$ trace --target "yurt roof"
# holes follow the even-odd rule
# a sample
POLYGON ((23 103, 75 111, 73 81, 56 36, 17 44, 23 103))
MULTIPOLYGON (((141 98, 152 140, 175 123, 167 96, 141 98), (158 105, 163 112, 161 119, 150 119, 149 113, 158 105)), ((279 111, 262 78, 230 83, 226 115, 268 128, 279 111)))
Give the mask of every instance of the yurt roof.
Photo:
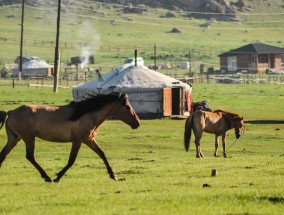
POLYGON ((44 61, 42 59, 41 61, 33 59, 33 60, 28 61, 23 64, 23 69, 38 68, 47 68, 52 67, 44 61))
POLYGON ((122 91, 134 89, 136 90, 140 88, 143 89, 153 89, 169 87, 182 87, 186 88, 191 89, 189 85, 163 74, 150 69, 144 66, 132 66, 128 65, 126 66, 121 66, 116 68, 116 69, 109 73, 102 75, 102 78, 95 79, 77 87, 73 88, 73 90, 77 90, 89 88, 98 88, 103 89, 116 88, 122 91))

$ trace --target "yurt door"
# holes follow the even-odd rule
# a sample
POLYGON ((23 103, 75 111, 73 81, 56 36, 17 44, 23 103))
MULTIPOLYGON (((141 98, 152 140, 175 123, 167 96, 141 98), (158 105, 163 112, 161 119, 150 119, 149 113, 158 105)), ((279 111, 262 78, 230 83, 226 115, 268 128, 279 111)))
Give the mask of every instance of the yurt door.
POLYGON ((182 113, 182 104, 181 106, 182 102, 181 102, 182 100, 182 90, 184 89, 180 88, 172 88, 172 115, 181 115, 182 113))
POLYGON ((171 116, 172 114, 172 89, 170 88, 164 88, 163 91, 163 116, 171 116))

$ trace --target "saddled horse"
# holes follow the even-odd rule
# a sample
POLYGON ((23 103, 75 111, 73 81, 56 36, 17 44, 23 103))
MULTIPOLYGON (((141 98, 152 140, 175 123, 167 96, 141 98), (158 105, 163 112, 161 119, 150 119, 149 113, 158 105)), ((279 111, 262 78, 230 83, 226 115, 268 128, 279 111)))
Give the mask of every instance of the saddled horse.
POLYGON ((210 112, 198 110, 187 118, 185 125, 184 138, 184 142, 185 150, 188 151, 190 143, 192 129, 195 136, 196 154, 196 158, 200 158, 204 157, 200 146, 200 142, 203 132, 215 134, 215 147, 214 156, 217 157, 217 151, 219 143, 219 137, 222 136, 223 156, 227 158, 226 149, 226 139, 227 131, 232 130, 230 129, 235 129, 235 134, 237 139, 239 139, 241 135, 244 123, 243 124, 243 119, 240 115, 222 110, 217 110, 213 112, 210 112))
POLYGON ((104 153, 97 144, 95 138, 102 123, 111 116, 114 116, 135 129, 139 127, 140 123, 139 119, 129 102, 127 94, 108 94, 110 95, 88 96, 90 97, 78 102, 73 101, 66 105, 62 106, 36 105, 24 105, 9 111, 0 111, 0 119, 1 129, 6 120, 7 143, 0 154, 0 166, 8 154, 22 138, 26 147, 26 157, 34 166, 39 172, 42 178, 47 182, 52 182, 52 181, 43 168, 38 164, 34 157, 35 143, 35 138, 37 137, 47 141, 56 142, 72 142, 72 146, 69 159, 67 164, 61 171, 57 173, 57 177, 53 181, 58 182, 65 173, 74 163, 82 143, 90 147, 93 151, 97 153, 104 163, 111 179, 117 180, 116 176, 111 167, 104 153))

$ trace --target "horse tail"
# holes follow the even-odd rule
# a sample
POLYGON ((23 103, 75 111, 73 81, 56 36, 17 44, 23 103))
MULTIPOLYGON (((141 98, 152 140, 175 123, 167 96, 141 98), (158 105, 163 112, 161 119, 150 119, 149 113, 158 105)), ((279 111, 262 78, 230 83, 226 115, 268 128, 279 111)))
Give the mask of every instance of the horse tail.
POLYGON ((192 129, 193 115, 190 115, 187 119, 185 124, 184 139, 184 146, 186 151, 190 150, 189 149, 191 136, 192 129))
POLYGON ((8 112, 4 111, 0 111, 0 121, 1 125, 0 126, 0 130, 2 128, 5 122, 8 115, 8 112))

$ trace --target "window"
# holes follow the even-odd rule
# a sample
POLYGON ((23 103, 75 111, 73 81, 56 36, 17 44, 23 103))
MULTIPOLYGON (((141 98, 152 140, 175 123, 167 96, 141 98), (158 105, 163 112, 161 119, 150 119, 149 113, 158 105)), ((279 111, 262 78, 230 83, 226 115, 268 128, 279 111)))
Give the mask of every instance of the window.
POLYGON ((252 64, 254 64, 255 65, 257 61, 256 55, 252 55, 252 64))
POLYGON ((233 57, 229 57, 227 58, 228 66, 228 71, 236 71, 237 69, 237 60, 236 56, 231 56, 233 57))
POLYGON ((261 63, 268 63, 268 55, 266 54, 261 54, 259 55, 258 56, 258 62, 261 63))
POLYGON ((281 67, 284 68, 284 54, 281 54, 281 67))

